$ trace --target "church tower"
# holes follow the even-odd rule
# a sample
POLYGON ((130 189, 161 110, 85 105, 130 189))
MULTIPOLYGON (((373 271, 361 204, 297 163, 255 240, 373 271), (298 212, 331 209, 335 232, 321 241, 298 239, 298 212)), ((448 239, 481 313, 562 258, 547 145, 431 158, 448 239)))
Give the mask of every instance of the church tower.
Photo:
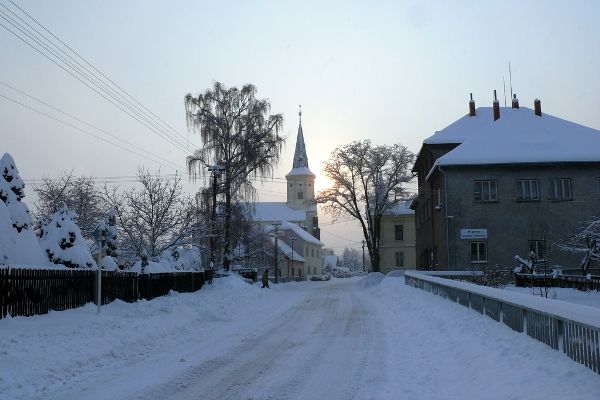
POLYGON ((293 163, 293 167, 289 173, 285 176, 287 181, 287 205, 291 208, 297 210, 305 210, 306 214, 305 229, 315 237, 320 240, 320 231, 318 227, 317 207, 314 202, 315 196, 314 186, 315 174, 311 172, 309 168, 301 121, 302 112, 300 108, 299 115, 299 124, 293 163))

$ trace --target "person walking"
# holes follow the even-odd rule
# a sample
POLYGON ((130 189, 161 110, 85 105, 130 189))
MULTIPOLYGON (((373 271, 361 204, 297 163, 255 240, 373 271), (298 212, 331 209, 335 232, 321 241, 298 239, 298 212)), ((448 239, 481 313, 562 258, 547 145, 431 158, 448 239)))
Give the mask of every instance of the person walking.
POLYGON ((269 288, 268 270, 269 269, 265 269, 265 270, 262 275, 262 288, 269 288))

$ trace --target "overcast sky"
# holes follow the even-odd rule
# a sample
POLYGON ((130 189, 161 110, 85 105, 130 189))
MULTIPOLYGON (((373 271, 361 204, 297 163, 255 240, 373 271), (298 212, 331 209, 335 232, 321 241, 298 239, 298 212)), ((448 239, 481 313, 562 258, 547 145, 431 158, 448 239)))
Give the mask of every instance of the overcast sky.
MULTIPOLYGON (((201 92, 218 80, 231 87, 253 82, 258 87, 258 97, 270 99, 273 112, 285 114, 284 134, 288 140, 273 182, 259 187, 260 200, 285 200, 283 177, 291 167, 298 120, 298 105, 302 103, 304 132, 310 167, 318 175, 322 163, 336 146, 367 137, 377 144, 402 143, 416 153, 423 139, 467 113, 468 92, 473 92, 477 105, 490 106, 494 88, 503 102, 503 76, 509 92, 508 61, 512 65, 512 84, 523 106, 531 107, 534 98, 541 98, 543 111, 600 130, 600 1, 433 2, 411 1, 271 1, 220 2, 188 1, 32 1, 12 0, 178 132, 187 149, 199 145, 199 136, 187 131, 183 102, 184 94, 201 92)), ((84 134, 0 97, 0 152, 11 152, 24 180, 56 175, 65 170, 126 183, 140 166, 170 174, 177 168, 184 170, 186 153, 141 125, 0 26, 0 93, 112 141, 108 136, 29 99, 4 85, 8 84, 167 160, 159 164, 84 134)), ((354 224, 325 225, 327 218, 322 216, 324 242, 340 251, 345 246, 359 247, 360 232, 354 224)), ((16 10, 9 0, 0 0, 0 16, 16 10)), ((325 180, 317 178, 316 189, 324 188, 325 180)), ((190 193, 199 187, 190 183, 185 186, 190 193)), ((14 29, 1 17, 0 23, 14 29)))

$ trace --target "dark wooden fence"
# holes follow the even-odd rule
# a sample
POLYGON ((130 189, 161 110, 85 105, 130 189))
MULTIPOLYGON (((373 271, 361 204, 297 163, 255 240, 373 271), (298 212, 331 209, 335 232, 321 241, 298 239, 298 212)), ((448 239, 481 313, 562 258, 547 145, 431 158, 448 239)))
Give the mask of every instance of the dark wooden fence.
MULTIPOLYGON (((57 311, 80 307, 88 303, 96 301, 96 276, 95 271, 85 270, 55 270, 0 268, 0 319, 7 315, 16 316, 27 316, 44 314, 52 310, 57 311)), ((134 302, 141 298, 147 300, 167 294, 171 290, 182 292, 190 292, 199 290, 205 282, 204 273, 192 272, 186 272, 138 275, 138 273, 102 271, 102 304, 107 304, 117 299, 129 302, 134 302)))
POLYGON ((550 287, 573 288, 584 291, 589 290, 600 290, 600 276, 593 276, 589 279, 584 276, 562 275, 558 275, 554 277, 550 275, 546 276, 537 274, 516 274, 515 281, 516 286, 521 287, 550 287))

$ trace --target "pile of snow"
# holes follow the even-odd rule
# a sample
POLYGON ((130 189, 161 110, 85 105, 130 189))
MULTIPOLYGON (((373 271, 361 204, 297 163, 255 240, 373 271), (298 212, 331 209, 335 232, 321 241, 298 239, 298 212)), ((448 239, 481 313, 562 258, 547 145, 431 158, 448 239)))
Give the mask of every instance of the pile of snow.
POLYGON ((216 283, 220 288, 232 290, 247 289, 253 287, 248 284, 244 278, 237 274, 232 274, 225 277, 214 280, 213 283, 216 283))
POLYGON ((113 271, 117 271, 118 269, 118 265, 114 259, 110 256, 105 256, 101 259, 100 263, 100 267, 105 270, 113 271))
POLYGON ((389 278, 398 277, 404 277, 405 275, 405 270, 403 269, 399 269, 391 271, 385 276, 389 278))
MULTIPOLYGON (((172 265, 168 261, 162 260, 156 261, 148 261, 148 265, 146 265, 144 269, 144 273, 161 273, 174 272, 172 265)), ((127 272, 133 272, 142 273, 142 261, 138 260, 127 272)))
POLYGON ((32 225, 32 220, 27 205, 23 202, 25 185, 19 175, 13 159, 7 152, 0 160, 0 264, 23 267, 32 266, 48 266, 48 260, 41 248, 35 236, 32 225))
POLYGON ((42 248, 46 251, 51 262, 55 264, 62 264, 70 268, 91 268, 96 266, 96 264, 78 226, 75 222, 77 216, 65 206, 52 216, 52 218, 41 228, 40 243, 42 248))
POLYGON ((385 277, 384 273, 378 272, 372 272, 374 273, 370 273, 365 277, 358 282, 359 286, 363 287, 364 288, 375 286, 380 284, 385 277))

